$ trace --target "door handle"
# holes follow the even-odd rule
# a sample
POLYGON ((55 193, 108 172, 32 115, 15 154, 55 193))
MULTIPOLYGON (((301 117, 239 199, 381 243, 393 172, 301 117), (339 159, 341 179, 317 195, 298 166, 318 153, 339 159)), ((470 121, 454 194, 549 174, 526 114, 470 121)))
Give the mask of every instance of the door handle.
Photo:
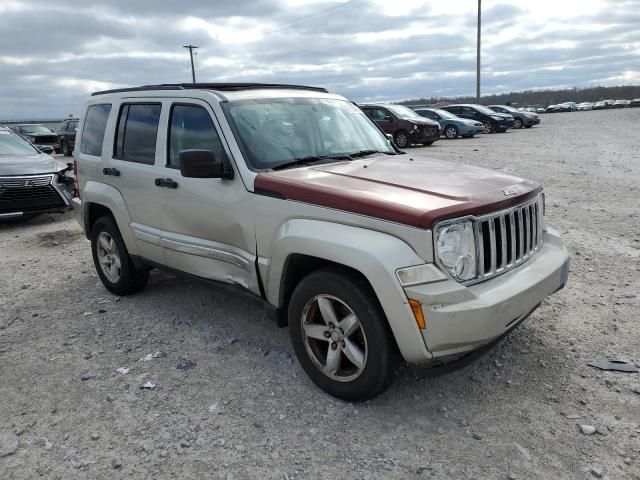
POLYGON ((155 180, 155 185, 161 187, 171 188, 174 189, 178 187, 178 183, 173 180, 174 179, 168 178, 158 178, 156 179, 155 180))
POLYGON ((103 168, 103 174, 105 175, 116 176, 120 176, 120 172, 118 169, 114 168, 103 168))

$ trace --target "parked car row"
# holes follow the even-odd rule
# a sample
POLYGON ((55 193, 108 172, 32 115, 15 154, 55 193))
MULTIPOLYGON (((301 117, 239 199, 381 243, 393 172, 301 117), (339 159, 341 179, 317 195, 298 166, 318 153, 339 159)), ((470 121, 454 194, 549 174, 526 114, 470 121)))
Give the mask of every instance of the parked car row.
POLYGON ((442 136, 448 139, 454 139, 460 137, 471 137, 480 133, 488 134, 505 131, 510 128, 529 128, 540 123, 540 119, 537 113, 519 110, 505 105, 494 105, 487 107, 482 105, 470 104, 447 105, 439 108, 435 108, 424 106, 414 106, 410 108, 401 105, 385 104, 361 104, 360 108, 386 133, 392 137, 396 145, 400 148, 405 148, 413 144, 431 145, 442 136))
POLYGON ((635 99, 631 100, 621 99, 617 100, 609 99, 596 102, 582 102, 578 104, 575 102, 567 102, 555 105, 550 105, 543 111, 546 113, 552 113, 595 110, 612 109, 635 107, 640 107, 640 99, 635 99))
POLYGON ((69 118, 62 121, 55 132, 44 125, 40 124, 15 124, 4 127, 11 129, 33 145, 42 152, 47 154, 56 153, 63 153, 66 157, 71 157, 75 144, 75 137, 78 125, 78 118, 69 118))

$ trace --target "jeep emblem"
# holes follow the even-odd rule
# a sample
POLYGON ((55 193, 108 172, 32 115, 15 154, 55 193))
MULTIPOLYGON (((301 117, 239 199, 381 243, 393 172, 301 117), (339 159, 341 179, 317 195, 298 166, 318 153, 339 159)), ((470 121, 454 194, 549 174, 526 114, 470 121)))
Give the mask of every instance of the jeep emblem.
POLYGON ((517 193, 515 189, 511 188, 506 188, 501 190, 505 196, 511 196, 516 194, 517 193))

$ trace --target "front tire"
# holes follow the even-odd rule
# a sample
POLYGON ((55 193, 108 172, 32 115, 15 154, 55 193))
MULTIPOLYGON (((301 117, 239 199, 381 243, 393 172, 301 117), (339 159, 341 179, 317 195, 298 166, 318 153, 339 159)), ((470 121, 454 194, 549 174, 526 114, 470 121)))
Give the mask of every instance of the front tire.
POLYGON ((390 384, 399 362, 399 354, 385 316, 369 284, 362 278, 346 269, 330 267, 313 272, 301 281, 293 293, 288 308, 289 331, 293 347, 301 366, 312 381, 330 395, 348 401, 366 401, 382 393, 390 384))
POLYGON ((91 247, 95 268, 106 289, 115 294, 122 296, 134 293, 144 288, 148 282, 149 270, 137 269, 132 262, 118 228, 112 216, 98 218, 91 231, 91 247))
POLYGON ((455 139, 458 137, 459 133, 458 128, 454 125, 447 125, 444 132, 446 138, 449 139, 455 139))
POLYGON ((408 132, 404 130, 399 130, 401 131, 396 132, 394 136, 394 141, 395 145, 399 148, 406 148, 410 146, 410 140, 408 132))

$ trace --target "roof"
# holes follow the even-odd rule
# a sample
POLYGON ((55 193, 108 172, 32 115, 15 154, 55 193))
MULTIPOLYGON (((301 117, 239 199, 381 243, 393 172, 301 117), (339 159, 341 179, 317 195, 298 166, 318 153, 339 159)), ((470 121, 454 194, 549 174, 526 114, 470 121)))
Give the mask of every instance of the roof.
POLYGON ((148 85, 143 86, 108 90, 94 92, 92 96, 114 93, 127 92, 133 92, 161 90, 186 90, 190 89, 203 90, 210 90, 226 92, 233 92, 247 90, 267 89, 308 90, 329 93, 325 88, 309 86, 282 84, 254 83, 181 83, 179 84, 170 84, 148 85))

